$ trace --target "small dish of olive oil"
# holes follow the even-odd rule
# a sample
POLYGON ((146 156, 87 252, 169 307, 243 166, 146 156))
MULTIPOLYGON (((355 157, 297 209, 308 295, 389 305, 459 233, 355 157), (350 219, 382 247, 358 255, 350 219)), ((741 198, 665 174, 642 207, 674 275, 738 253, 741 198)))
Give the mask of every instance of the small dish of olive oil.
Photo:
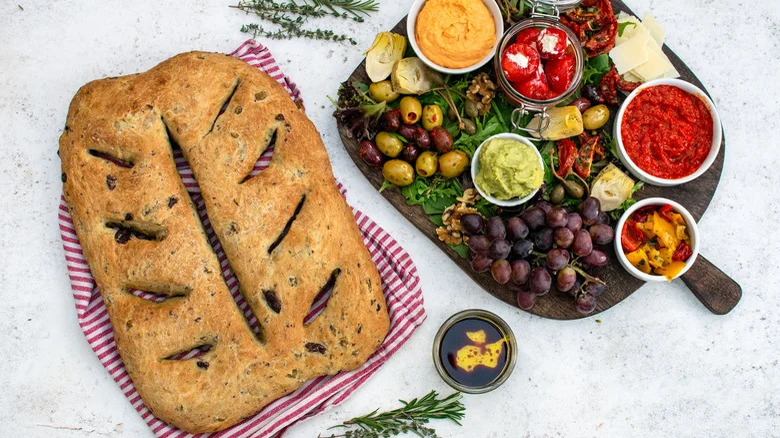
POLYGON ((509 376, 513 370, 516 358, 516 341, 513 333, 506 323, 495 314, 482 310, 467 310, 451 316, 440 328, 435 338, 433 348, 433 359, 437 370, 446 383, 459 391, 467 393, 482 393, 490 391, 501 385, 509 376))

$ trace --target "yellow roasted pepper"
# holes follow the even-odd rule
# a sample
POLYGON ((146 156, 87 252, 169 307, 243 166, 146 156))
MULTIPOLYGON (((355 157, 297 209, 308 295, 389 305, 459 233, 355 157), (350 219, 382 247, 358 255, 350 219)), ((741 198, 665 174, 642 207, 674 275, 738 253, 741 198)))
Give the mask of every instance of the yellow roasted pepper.
POLYGON ((652 269, 649 262, 647 254, 642 247, 635 251, 628 254, 626 256, 629 262, 638 269, 646 274, 650 274, 652 269))
POLYGON ((656 269, 656 274, 662 275, 666 277, 668 281, 672 281, 682 270, 686 265, 686 263, 681 261, 672 261, 672 262, 662 267, 656 269))
POLYGON ((677 231, 674 225, 662 217, 655 211, 652 216, 652 227, 653 233, 657 238, 659 243, 664 247, 674 249, 676 248, 680 241, 680 240, 677 236, 677 231))

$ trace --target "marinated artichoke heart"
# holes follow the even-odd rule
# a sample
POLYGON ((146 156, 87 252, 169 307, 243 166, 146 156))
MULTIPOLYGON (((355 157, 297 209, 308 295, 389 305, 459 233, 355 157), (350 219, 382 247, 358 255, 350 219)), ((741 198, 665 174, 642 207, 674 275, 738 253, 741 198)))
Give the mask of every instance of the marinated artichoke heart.
MULTIPOLYGON (((584 132, 583 119, 582 114, 578 108, 574 106, 564 106, 562 107, 554 107, 547 110, 550 120, 549 125, 541 132, 541 138, 547 140, 555 141, 580 135, 584 132)), ((536 114, 525 128, 537 130, 541 127, 542 118, 540 114, 536 114)), ((537 133, 533 131, 532 136, 539 138, 537 133)))
POLYGON ((602 211, 608 212, 616 209, 631 196, 632 189, 635 183, 635 181, 613 164, 611 163, 603 169, 593 181, 591 191, 591 195, 599 200, 602 211))
POLYGON ((394 91, 403 94, 422 94, 429 91, 436 86, 443 84, 443 79, 440 74, 427 67, 419 57, 409 57, 397 61, 393 67, 392 72, 391 79, 394 91))
POLYGON ((396 62, 402 59, 406 49, 406 39, 404 36, 390 32, 380 32, 376 36, 374 41, 370 48, 365 52, 366 58, 366 72, 372 82, 378 82, 386 79, 391 73, 396 62))

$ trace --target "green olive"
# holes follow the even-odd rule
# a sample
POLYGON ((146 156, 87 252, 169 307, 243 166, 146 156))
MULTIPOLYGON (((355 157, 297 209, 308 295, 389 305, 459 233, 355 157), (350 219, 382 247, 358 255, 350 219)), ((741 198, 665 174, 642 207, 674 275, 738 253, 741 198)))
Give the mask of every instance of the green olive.
POLYGON ((565 194, 565 190, 562 184, 556 184, 553 188, 550 194, 550 201, 554 204, 560 204, 564 200, 565 194))
POLYGON ((400 187, 410 185, 414 180, 414 170, 410 164, 402 160, 394 159, 386 162, 383 167, 382 173, 386 180, 400 187))
POLYGON ((479 112, 476 104, 473 100, 469 99, 466 99, 464 104, 465 108, 465 112, 468 117, 474 118, 478 116, 479 112))
POLYGON ((416 163, 416 168, 417 174, 423 177, 428 177, 432 175, 437 171, 438 163, 438 158, 435 152, 429 151, 425 151, 417 158, 416 163))
POLYGON ((575 181, 565 180, 561 183, 564 187, 565 192, 569 194, 572 198, 580 199, 584 196, 585 190, 581 184, 575 181))
POLYGON ((416 98, 411 96, 406 96, 401 99, 400 103, 399 108, 401 112, 404 123, 410 124, 414 124, 420 119, 422 108, 420 101, 416 98))
POLYGON ((476 132, 476 128, 477 130, 476 124, 470 119, 463 119, 463 125, 464 123, 463 131, 467 133, 469 135, 474 135, 476 132))
POLYGON ((381 82, 372 83, 369 88, 369 93, 372 99, 378 102, 389 102, 393 101, 399 97, 399 93, 394 91, 390 80, 380 81, 381 82))
POLYGON ((404 146, 401 140, 387 132, 382 131, 376 135, 375 142, 380 151, 385 155, 393 158, 399 155, 403 149, 404 146))
POLYGON ((443 113, 441 107, 435 104, 431 105, 427 105, 423 108, 422 117, 422 124, 423 128, 429 131, 435 127, 443 125, 443 113))
POLYGON ((469 156, 464 152, 459 150, 455 150, 443 154, 439 159, 439 164, 438 169, 440 174, 446 178, 449 179, 459 176, 465 169, 469 161, 469 156))
POLYGON ((590 130, 596 130, 604 126, 610 118, 610 111, 606 105, 601 104, 590 108, 583 113, 583 124, 585 129, 590 130))

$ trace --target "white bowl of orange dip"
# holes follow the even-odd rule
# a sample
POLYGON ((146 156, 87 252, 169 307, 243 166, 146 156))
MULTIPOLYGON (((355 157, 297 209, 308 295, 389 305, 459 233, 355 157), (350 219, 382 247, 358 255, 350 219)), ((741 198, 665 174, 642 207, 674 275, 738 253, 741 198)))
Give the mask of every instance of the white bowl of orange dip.
POLYGON ((702 90, 690 83, 679 79, 659 79, 642 84, 627 97, 616 116, 614 131, 618 155, 624 166, 639 179, 649 184, 659 186, 675 186, 692 181, 707 171, 717 158, 722 142, 722 127, 716 107, 710 98, 702 90))
POLYGON ((463 74, 476 70, 492 60, 504 31, 504 24, 501 12, 495 0, 415 0, 407 17, 407 33, 410 44, 417 55, 427 66, 446 74, 463 74))

